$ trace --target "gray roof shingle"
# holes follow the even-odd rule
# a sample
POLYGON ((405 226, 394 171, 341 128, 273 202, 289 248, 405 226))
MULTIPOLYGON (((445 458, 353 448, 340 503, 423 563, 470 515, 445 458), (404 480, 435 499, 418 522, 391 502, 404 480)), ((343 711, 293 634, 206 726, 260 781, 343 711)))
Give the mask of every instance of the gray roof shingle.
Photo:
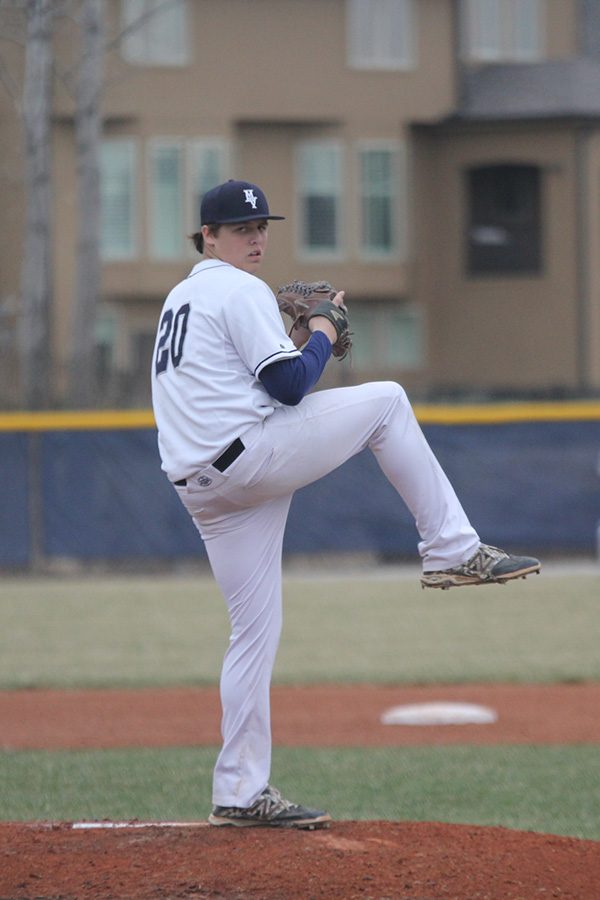
POLYGON ((475 69, 465 69, 462 81, 461 97, 455 115, 464 120, 549 118, 564 117, 600 117, 600 65, 591 59, 582 57, 574 59, 526 64, 502 64, 488 65, 475 69))

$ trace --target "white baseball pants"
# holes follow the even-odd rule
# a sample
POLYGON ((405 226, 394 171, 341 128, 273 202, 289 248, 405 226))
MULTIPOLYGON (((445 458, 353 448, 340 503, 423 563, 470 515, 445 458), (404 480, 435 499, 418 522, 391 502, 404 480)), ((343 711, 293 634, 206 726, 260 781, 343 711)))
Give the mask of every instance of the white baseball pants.
POLYGON ((190 478, 186 487, 176 488, 204 540, 212 571, 227 603, 231 625, 231 635, 221 674, 222 727, 223 745, 214 770, 213 799, 214 805, 245 807, 251 805, 268 783, 271 763, 270 682, 282 625, 282 542, 291 499, 296 490, 319 479, 368 446, 373 452, 383 472, 413 514, 421 540, 418 547, 426 571, 451 568, 471 557, 481 542, 420 429, 404 390, 394 382, 374 382, 357 386, 317 392, 306 396, 296 407, 279 406, 272 415, 241 436, 246 449, 222 474, 210 465, 190 478))

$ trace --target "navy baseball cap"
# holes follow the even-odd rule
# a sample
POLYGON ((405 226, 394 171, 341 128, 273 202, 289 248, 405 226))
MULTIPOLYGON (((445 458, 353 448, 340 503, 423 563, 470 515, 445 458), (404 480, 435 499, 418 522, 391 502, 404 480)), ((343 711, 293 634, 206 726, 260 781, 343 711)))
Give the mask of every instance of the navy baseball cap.
POLYGON ((267 200, 264 193, 257 185, 244 181, 237 181, 232 179, 208 191, 203 197, 201 203, 201 225, 210 224, 224 224, 263 219, 281 220, 286 217, 270 214, 267 200))

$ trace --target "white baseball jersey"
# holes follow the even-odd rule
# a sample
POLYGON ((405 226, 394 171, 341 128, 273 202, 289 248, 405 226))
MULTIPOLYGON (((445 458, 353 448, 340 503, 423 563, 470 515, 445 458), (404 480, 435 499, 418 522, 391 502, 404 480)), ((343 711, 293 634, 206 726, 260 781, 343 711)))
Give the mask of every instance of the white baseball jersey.
POLYGON ((171 482, 184 478, 213 461, 236 439, 253 425, 271 415, 277 404, 257 378, 264 367, 276 361, 300 355, 284 328, 275 297, 267 285, 257 277, 220 260, 209 259, 196 264, 188 277, 170 292, 161 312, 152 366, 152 395, 162 466, 171 482))

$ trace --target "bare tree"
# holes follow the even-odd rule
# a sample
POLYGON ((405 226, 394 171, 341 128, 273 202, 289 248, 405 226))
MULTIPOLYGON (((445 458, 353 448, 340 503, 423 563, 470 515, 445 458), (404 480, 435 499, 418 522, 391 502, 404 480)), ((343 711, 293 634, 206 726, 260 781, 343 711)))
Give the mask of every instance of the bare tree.
POLYGON ((50 404, 51 378, 50 364, 51 356, 52 261, 51 240, 52 199, 51 194, 51 126, 52 51, 53 0, 26 0, 26 34, 25 71, 22 101, 22 115, 25 144, 25 184, 26 206, 24 247, 22 273, 22 310, 20 320, 19 339, 22 398, 26 408, 45 408, 50 404))
POLYGON ((95 348, 94 331, 97 299, 100 294, 101 270, 100 251, 100 142, 102 129, 101 98, 103 79, 105 12, 105 0, 82 0, 81 34, 82 51, 77 80, 75 126, 78 190, 78 238, 75 306, 73 311, 72 352, 70 363, 70 402, 85 407, 93 404, 96 392, 95 377, 95 348))
POLYGON ((116 48, 123 37, 141 27, 152 17, 180 0, 159 0, 107 42, 105 38, 106 0, 0 0, 3 26, 10 25, 3 37, 23 43, 25 48, 25 73, 21 96, 20 79, 13 76, 0 55, 0 82, 11 95, 22 120, 25 143, 24 182, 26 213, 21 284, 22 306, 19 327, 19 346, 22 404, 28 408, 45 408, 52 402, 52 370, 51 325, 53 298, 51 144, 52 82, 56 76, 74 99, 74 111, 77 172, 78 237, 73 322, 69 356, 69 403, 87 407, 95 402, 95 319, 101 279, 100 240, 100 146, 102 130, 102 94, 105 86, 103 66, 105 53, 116 48), (60 72, 53 57, 52 41, 56 21, 63 16, 77 16, 81 38, 80 59, 68 70, 60 72), (25 35, 18 27, 25 15, 25 35))
POLYGON ((106 0, 80 0, 82 13, 80 22, 81 42, 81 59, 69 77, 76 85, 75 132, 78 181, 78 233, 76 291, 74 303, 70 370, 69 401, 74 405, 86 407, 94 404, 97 398, 97 385, 95 362, 95 332, 96 310, 101 288, 100 228, 101 219, 100 186, 100 146, 103 124, 102 101, 106 84, 104 76, 104 59, 106 53, 117 48, 123 38, 141 28, 162 10, 180 2, 180 0, 162 0, 145 9, 108 41, 105 37, 106 0))

